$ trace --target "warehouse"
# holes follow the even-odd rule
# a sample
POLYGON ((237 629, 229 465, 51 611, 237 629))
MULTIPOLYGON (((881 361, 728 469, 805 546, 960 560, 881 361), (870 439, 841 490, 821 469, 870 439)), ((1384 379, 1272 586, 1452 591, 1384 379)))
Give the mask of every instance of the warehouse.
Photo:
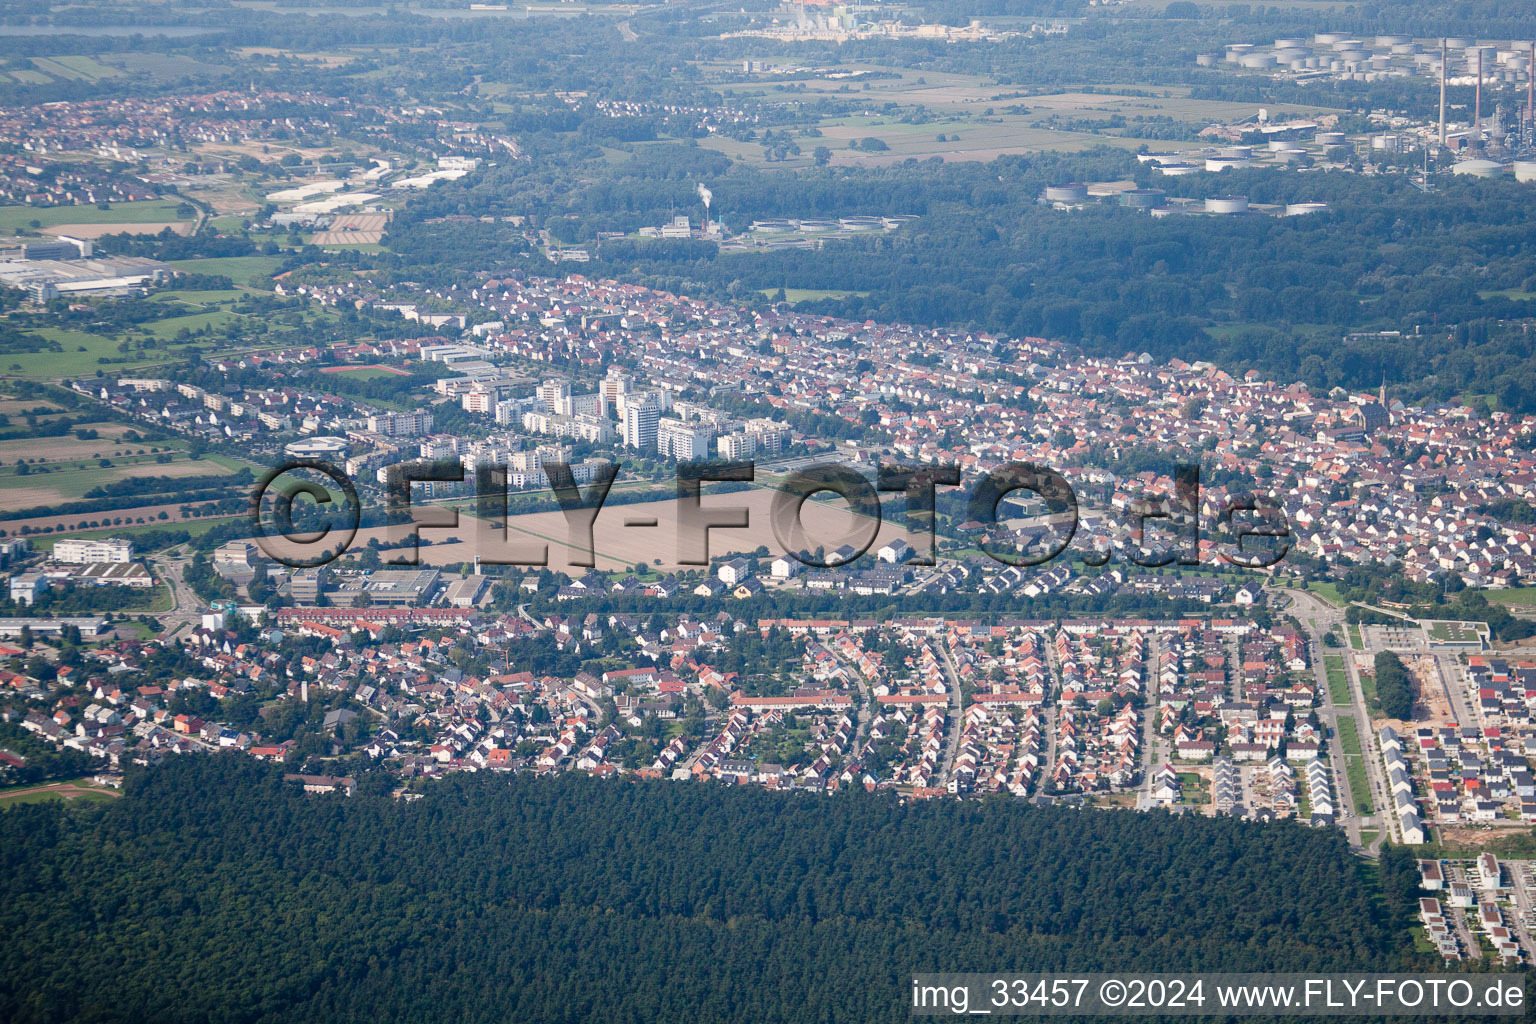
POLYGON ((78 260, 0 260, 0 283, 31 292, 35 301, 46 301, 57 296, 131 289, 158 282, 170 276, 170 268, 158 261, 141 257, 104 257, 78 260))

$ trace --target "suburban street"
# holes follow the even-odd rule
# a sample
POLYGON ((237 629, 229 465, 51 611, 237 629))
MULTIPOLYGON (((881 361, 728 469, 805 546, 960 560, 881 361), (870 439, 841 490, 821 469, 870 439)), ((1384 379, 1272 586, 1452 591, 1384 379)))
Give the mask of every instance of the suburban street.
MULTIPOLYGON (((1354 844, 1370 856, 1378 855, 1381 844, 1388 839, 1399 839, 1385 778, 1385 770, 1353 657, 1346 646, 1343 659, 1350 691, 1353 714, 1361 744, 1364 765, 1371 788, 1370 800, 1377 813, 1363 817, 1356 813, 1357 795, 1348 786, 1345 757, 1337 728, 1340 711, 1332 706, 1331 697, 1325 701, 1319 716, 1330 728, 1330 756, 1336 762, 1335 775, 1339 783, 1340 805, 1347 814, 1341 821, 1354 844), (1362 842, 1361 830, 1367 827, 1377 827, 1377 836, 1368 846, 1362 842)), ((1272 597, 1290 598, 1287 609, 1311 634, 1314 669, 1322 693, 1327 693, 1323 638, 1328 632, 1344 623, 1343 612, 1322 598, 1302 590, 1269 590, 1272 597)))

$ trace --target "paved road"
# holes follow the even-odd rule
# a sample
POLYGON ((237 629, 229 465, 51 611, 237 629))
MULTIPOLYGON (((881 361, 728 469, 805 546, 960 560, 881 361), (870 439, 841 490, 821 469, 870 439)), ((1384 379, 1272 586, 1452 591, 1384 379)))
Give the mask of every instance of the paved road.
POLYGON ((1143 777, 1137 789, 1137 805, 1140 810, 1151 807, 1151 793, 1155 773, 1160 768, 1162 759, 1157 758, 1158 738, 1156 728, 1160 661, 1162 653, 1162 641, 1157 631, 1151 631, 1148 639, 1147 658, 1144 664, 1144 705, 1141 712, 1143 735, 1140 757, 1143 777))
POLYGON ((862 699, 856 718, 856 730, 850 746, 850 752, 855 758, 862 755, 875 706, 875 700, 867 681, 859 670, 836 649, 820 641, 816 641, 817 646, 848 670, 856 680, 862 699))
POLYGON ((1505 862, 1506 870, 1511 874, 1512 888, 1512 897, 1516 910, 1510 923, 1523 947, 1529 962, 1536 962, 1536 940, 1533 936, 1528 922, 1533 914, 1531 891, 1536 885, 1536 878, 1530 861, 1505 862))
POLYGON ((190 559, 184 553, 158 558, 153 561, 154 567, 170 586, 172 597, 172 609, 157 616, 164 625, 163 635, 167 638, 173 637, 184 629, 199 626, 205 606, 184 580, 184 570, 190 559))
MULTIPOLYGON (((1369 824, 1379 824, 1377 837, 1363 852, 1370 856, 1378 855, 1381 844, 1389 838, 1399 841, 1398 827, 1385 778, 1385 768, 1365 701, 1363 688, 1349 648, 1344 648, 1344 659, 1354 715, 1371 792, 1371 801, 1378 813, 1371 818, 1361 818, 1352 834, 1352 843, 1360 844, 1359 828, 1369 824)), ((1311 633, 1314 653, 1324 650, 1322 639, 1334 627, 1342 627, 1344 620, 1342 611, 1316 595, 1300 590, 1276 589, 1269 592, 1274 597, 1286 597, 1292 600, 1287 610, 1311 633)), ((1338 792, 1350 794, 1342 804, 1353 816, 1356 795, 1342 786, 1338 792)), ((1331 753, 1339 758, 1340 767, 1344 764, 1341 746, 1331 745, 1331 753)), ((1338 712, 1331 707, 1331 698, 1328 705, 1336 724, 1338 712)), ((1322 658, 1314 657, 1314 666, 1321 666, 1322 658)), ((1321 682, 1326 691, 1326 676, 1324 672, 1321 682)), ((1336 777, 1345 773, 1335 770, 1336 777)))
POLYGON ((940 638, 936 638, 935 645, 938 649, 949 681, 950 695, 950 718, 946 748, 940 779, 941 783, 947 783, 955 760, 958 754, 960 736, 963 727, 962 700, 958 671, 950 655, 947 642, 940 638))
MULTIPOLYGON (((1482 956, 1482 946, 1472 932, 1465 909, 1453 906, 1447 898, 1444 905, 1447 913, 1459 936, 1468 958, 1479 960, 1482 956)), ((1447 864, 1445 874, 1447 881, 1458 881, 1466 883, 1476 892, 1478 888, 1470 882, 1463 866, 1458 864, 1447 864)))

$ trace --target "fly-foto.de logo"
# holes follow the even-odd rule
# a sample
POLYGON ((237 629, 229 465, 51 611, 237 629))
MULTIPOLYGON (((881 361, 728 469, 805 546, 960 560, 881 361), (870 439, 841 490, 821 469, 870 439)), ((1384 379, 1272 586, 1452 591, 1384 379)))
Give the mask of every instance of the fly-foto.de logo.
MULTIPOLYGON (((882 504, 882 495, 890 496, 904 518, 906 563, 936 565, 940 520, 963 523, 969 545, 1001 564, 1024 567, 1042 565, 1066 554, 1093 567, 1117 558, 1144 567, 1200 564, 1202 545, 1199 465, 1176 464, 1171 495, 1126 501, 1113 530, 1073 547, 1083 517, 1073 485, 1057 470, 1015 461, 964 480, 959 466, 883 464, 870 477, 847 464, 823 463, 800 467, 767 483, 772 493, 766 519, 781 553, 810 569, 843 567, 868 553, 891 514, 882 504), (849 513, 845 535, 831 551, 807 523, 806 504, 819 496, 839 497, 849 513), (1027 528, 1020 528, 1021 515, 1002 515, 1004 500, 1032 496, 1027 528)), ((474 471, 470 509, 415 501, 414 486, 460 490, 468 475, 459 460, 402 462, 386 468, 382 502, 366 510, 352 479, 333 463, 301 458, 276 466, 256 482, 247 507, 254 540, 267 557, 290 567, 313 567, 333 561, 350 551, 366 518, 373 521, 394 565, 417 565, 422 531, 441 531, 471 546, 474 559, 482 565, 549 566, 551 537, 512 529, 506 467, 482 466, 474 471)), ((729 503, 732 494, 706 494, 706 486, 758 484, 756 465, 749 461, 698 461, 678 464, 671 512, 677 566, 708 566, 713 531, 753 530, 752 507, 729 503)), ((1214 556, 1229 564, 1254 570, 1277 564, 1290 548, 1290 532, 1278 500, 1265 493, 1229 495, 1214 519, 1221 542, 1214 556)), ((622 467, 613 463, 585 464, 580 482, 568 463, 548 462, 542 468, 563 521, 566 565, 592 567, 598 559, 594 531, 622 467)), ((661 529, 659 516, 628 516, 624 528, 661 529)))

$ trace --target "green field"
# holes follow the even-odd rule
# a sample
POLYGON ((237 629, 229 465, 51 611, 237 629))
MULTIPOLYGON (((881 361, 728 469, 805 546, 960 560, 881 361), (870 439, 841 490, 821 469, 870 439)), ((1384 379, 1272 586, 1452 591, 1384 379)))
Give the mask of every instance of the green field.
POLYGON ((40 71, 57 78, 93 82, 120 74, 118 70, 100 63, 88 56, 61 56, 57 57, 32 57, 32 62, 40 71))
MULTIPOLYGON (((29 538, 30 546, 39 551, 50 552, 55 544, 62 539, 86 539, 110 537, 135 538, 155 531, 170 530, 184 530, 192 538, 198 537, 237 516, 218 516, 172 522, 168 521, 142 525, 124 526, 62 532, 50 535, 33 534, 29 538)), ((136 544, 136 551, 157 550, 142 548, 136 544)))
MULTIPOLYGON (((44 348, 34 352, 0 353, 0 375, 45 378, 91 375, 98 370, 111 374, 186 358, 186 347, 195 344, 204 355, 283 345, 294 329, 229 308, 248 292, 238 289, 188 291, 173 290, 153 296, 165 304, 165 318, 136 325, 121 338, 58 328, 43 328, 29 332, 33 336, 58 345, 61 351, 44 348), (177 339, 183 330, 195 336, 207 330, 209 335, 177 339), (244 329, 230 331, 231 324, 244 329)), ((256 260, 241 267, 224 267, 220 272, 275 265, 275 258, 239 258, 235 260, 186 261, 203 265, 256 260)), ((300 315, 310 322, 340 315, 330 310, 311 308, 300 315)), ((207 272, 221 268, 206 266, 207 272)))
POLYGON ((174 354, 161 348, 127 355, 118 351, 119 341, 77 331, 55 328, 44 328, 31 333, 48 340, 58 342, 64 351, 17 352, 0 354, 0 373, 37 378, 87 375, 100 368, 115 372, 166 361, 174 354), (128 361, 101 363, 100 359, 117 360, 126 356, 128 361))
POLYGON ((218 328, 232 321, 242 319, 241 315, 222 310, 215 310, 179 316, 175 316, 143 325, 143 329, 153 336, 163 341, 170 341, 182 330, 194 332, 207 328, 218 328))
POLYGON ((1351 648, 1356 651, 1364 651, 1364 646, 1363 639, 1358 625, 1347 625, 1347 630, 1348 640, 1351 648))
POLYGON ((1336 584, 1329 582, 1310 581, 1306 587, 1307 591, 1320 597, 1332 604, 1341 607, 1346 603, 1343 598, 1336 584))
POLYGON ((0 790, 0 808, 28 804, 67 799, 60 789, 69 793, 68 802, 106 803, 116 798, 115 792, 96 787, 86 779, 63 782, 40 784, 36 786, 27 785, 14 787, 10 790, 0 790), (73 786, 91 787, 84 790, 64 789, 73 786))
POLYGON ((1370 714, 1375 715, 1382 713, 1374 674, 1370 672, 1359 672, 1359 676, 1367 709, 1370 714))
POLYGON ((1365 815, 1373 813, 1374 808, 1370 796, 1369 782, 1356 722, 1352 715, 1341 715, 1338 719, 1338 731, 1341 745, 1345 753, 1346 772, 1358 813, 1365 815))
POLYGON ((270 277, 284 261, 280 256, 239 256, 238 257, 208 258, 169 261, 168 265, 177 270, 192 273, 227 276, 237 284, 244 284, 256 277, 270 277))
POLYGON ((399 375, 387 369, 375 366, 362 366, 337 371, 333 374, 327 372, 326 376, 343 377, 356 380, 369 380, 398 377, 399 375))
POLYGON ((171 290, 154 293, 151 297, 154 301, 173 302, 196 305, 214 304, 237 300, 249 293, 239 289, 227 289, 225 290, 171 290))
POLYGON ((103 210, 94 205, 42 207, 20 206, 0 206, 0 231, 12 232, 29 227, 34 220, 44 227, 60 224, 108 224, 146 222, 166 222, 181 219, 177 214, 178 200, 152 200, 148 201, 111 204, 109 209, 103 210))
POLYGON ((1346 670, 1341 656, 1327 655, 1324 659, 1329 694, 1331 703, 1337 706, 1347 706, 1352 703, 1346 670))
MULTIPOLYGON (((0 467, 0 491, 19 489, 48 489, 56 492, 58 501, 78 499, 94 488, 116 481, 133 477, 226 475, 234 471, 227 463, 206 459, 195 462, 180 456, 169 463, 158 463, 153 456, 111 457, 112 466, 104 467, 88 460, 69 460, 52 463, 46 472, 34 470, 26 475, 18 475, 13 466, 0 467)), ((145 496, 146 504, 162 504, 177 500, 173 493, 157 496, 145 496)))

